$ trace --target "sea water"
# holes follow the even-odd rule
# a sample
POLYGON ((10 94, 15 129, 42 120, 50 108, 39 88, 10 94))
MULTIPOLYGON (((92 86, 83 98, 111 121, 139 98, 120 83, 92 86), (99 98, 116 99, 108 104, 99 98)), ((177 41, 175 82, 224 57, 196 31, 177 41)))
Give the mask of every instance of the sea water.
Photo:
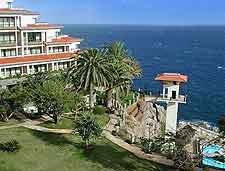
POLYGON ((186 105, 179 105, 179 118, 185 120, 204 120, 209 122, 216 123, 220 115, 225 113, 225 27, 213 26, 202 27, 194 26, 196 27, 148 26, 120 25, 66 25, 64 31, 67 34, 84 39, 80 47, 102 47, 105 43, 117 40, 124 41, 131 54, 138 60, 143 70, 143 77, 139 79, 134 80, 134 88, 139 88, 146 89, 153 92, 158 92, 162 88, 159 82, 153 80, 157 73, 166 72, 180 72, 188 75, 189 79, 188 83, 181 85, 182 94, 188 94, 188 100, 186 105))

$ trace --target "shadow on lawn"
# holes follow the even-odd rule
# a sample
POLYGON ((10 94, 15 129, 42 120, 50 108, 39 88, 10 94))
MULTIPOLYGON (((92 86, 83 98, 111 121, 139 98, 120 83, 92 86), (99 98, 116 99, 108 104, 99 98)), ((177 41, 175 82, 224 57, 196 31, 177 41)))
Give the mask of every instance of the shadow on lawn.
POLYGON ((73 145, 75 151, 77 149, 81 150, 82 148, 84 157, 85 157, 90 161, 94 163, 97 163, 108 169, 118 170, 137 171, 135 170, 142 171, 146 171, 144 170, 153 171, 162 170, 162 169, 159 165, 152 163, 151 162, 139 159, 130 153, 120 148, 113 144, 106 142, 104 138, 100 138, 95 145, 92 145, 90 150, 88 152, 84 150, 83 151, 84 147, 83 144, 74 142, 74 141, 68 139, 68 138, 61 134, 45 133, 31 130, 32 135, 33 135, 38 138, 47 143, 52 145, 56 145, 62 147, 69 145, 73 145))
POLYGON ((77 148, 81 148, 81 145, 79 143, 75 143, 75 142, 70 140, 62 134, 51 133, 47 133, 36 131, 30 130, 31 134, 36 137, 40 139, 50 145, 54 145, 63 147, 64 146, 71 145, 77 148))
POLYGON ((88 153, 85 154, 88 160, 92 161, 92 162, 101 164, 104 168, 116 170, 123 170, 136 171, 136 170, 140 171, 144 171, 146 170, 151 171, 163 170, 156 164, 152 164, 151 162, 139 159, 130 153, 110 144, 99 144, 101 145, 95 144, 97 145, 93 145, 92 149, 93 150, 88 153))

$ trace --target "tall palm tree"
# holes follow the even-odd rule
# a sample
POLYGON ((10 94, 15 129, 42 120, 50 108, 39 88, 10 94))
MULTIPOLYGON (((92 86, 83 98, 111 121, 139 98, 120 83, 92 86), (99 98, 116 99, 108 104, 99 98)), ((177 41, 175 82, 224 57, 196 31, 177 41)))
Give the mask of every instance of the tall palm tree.
POLYGON ((129 51, 125 48, 124 43, 117 41, 115 41, 105 46, 107 58, 111 64, 112 68, 111 68, 113 73, 115 74, 113 78, 109 81, 109 85, 107 91, 107 107, 110 108, 112 107, 112 97, 113 91, 114 89, 118 89, 122 90, 129 87, 131 83, 133 78, 141 75, 141 70, 139 65, 135 59, 129 55, 129 51))
POLYGON ((68 76, 72 79, 75 84, 78 83, 79 87, 84 89, 85 91, 89 91, 89 104, 91 108, 94 107, 94 91, 95 87, 107 87, 108 85, 108 81, 112 75, 110 68, 109 62, 108 61, 106 57, 105 59, 105 51, 94 48, 93 48, 82 51, 79 56, 74 58, 76 62, 72 65, 68 72, 68 76))

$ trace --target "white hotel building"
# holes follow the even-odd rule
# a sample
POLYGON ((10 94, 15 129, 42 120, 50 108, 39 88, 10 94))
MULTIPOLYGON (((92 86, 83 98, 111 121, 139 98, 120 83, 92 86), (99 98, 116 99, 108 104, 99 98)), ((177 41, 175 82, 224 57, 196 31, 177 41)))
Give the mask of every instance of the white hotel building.
POLYGON ((23 75, 32 74, 36 72, 51 71, 65 69, 70 65, 72 60, 71 57, 79 51, 78 47, 82 39, 70 37, 66 35, 61 34, 62 25, 58 25, 45 23, 38 23, 37 21, 40 13, 24 9, 12 7, 13 0, 0 0, 0 79, 16 76, 14 75, 23 75))

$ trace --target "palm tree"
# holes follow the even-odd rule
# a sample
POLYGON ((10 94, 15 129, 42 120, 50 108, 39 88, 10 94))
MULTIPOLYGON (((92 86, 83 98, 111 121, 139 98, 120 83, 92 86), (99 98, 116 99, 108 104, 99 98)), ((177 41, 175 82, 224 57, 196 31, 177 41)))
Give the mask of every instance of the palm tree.
POLYGON ((89 104, 92 109, 94 106, 94 91, 95 87, 107 87, 108 85, 108 80, 111 78, 112 74, 110 69, 110 65, 108 61, 105 57, 105 51, 94 48, 93 48, 82 51, 79 56, 74 58, 76 62, 72 65, 68 72, 68 76, 72 79, 74 84, 78 84, 79 88, 83 88, 85 91, 89 91, 89 104))
POLYGON ((141 74, 141 70, 139 65, 135 59, 129 55, 128 50, 125 48, 124 43, 117 41, 106 45, 105 48, 107 57, 112 67, 112 72, 116 75, 110 80, 109 85, 107 91, 107 107, 110 108, 112 107, 112 98, 113 90, 116 89, 124 90, 130 86, 134 77, 142 75, 141 74))

